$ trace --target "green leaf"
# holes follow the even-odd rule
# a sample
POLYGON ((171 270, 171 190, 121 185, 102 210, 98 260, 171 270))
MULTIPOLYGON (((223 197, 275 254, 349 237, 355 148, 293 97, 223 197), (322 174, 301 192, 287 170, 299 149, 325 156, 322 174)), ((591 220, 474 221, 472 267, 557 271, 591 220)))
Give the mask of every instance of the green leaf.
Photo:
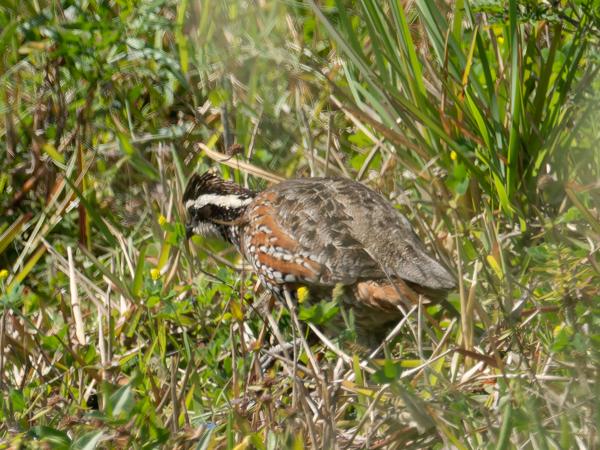
POLYGON ((496 447, 496 450, 503 450, 507 448, 509 443, 510 437, 512 430, 512 414, 513 410, 512 406, 512 402, 510 398, 506 399, 501 420, 501 426, 496 447))
POLYGON ((351 142, 361 148, 366 148, 372 145, 373 143, 371 139, 362 131, 359 131, 355 133, 348 136, 348 141, 351 142))
POLYGON ((9 388, 9 396, 11 403, 12 409, 16 412, 21 412, 25 410, 26 404, 22 390, 17 390, 13 388, 9 388))
POLYGON ((555 336, 554 341, 551 347, 553 352, 560 352, 564 350, 570 346, 571 339, 573 334, 572 330, 568 327, 562 327, 555 336))
POLYGON ((320 325, 325 323, 338 314, 339 308, 337 301, 333 300, 328 302, 322 301, 309 307, 300 306, 299 315, 298 315, 301 320, 305 320, 315 324, 320 325))
POLYGON ((83 435, 76 440, 71 446, 71 450, 94 450, 97 446, 104 436, 104 431, 93 431, 83 435))
POLYGON ((397 380, 400 376, 402 372, 402 366, 400 362, 396 362, 389 359, 385 359, 384 363, 382 368, 377 371, 373 376, 373 380, 378 383, 389 383, 397 380))
POLYGON ((448 179, 447 183, 450 189, 451 189, 458 195, 464 195, 468 188, 470 181, 467 170, 465 165, 461 163, 455 163, 452 174, 448 179))
POLYGON ((133 295, 137 298, 139 298, 142 290, 144 278, 145 268, 145 257, 148 246, 144 245, 140 250, 134 277, 132 288, 131 290, 133 295))
POLYGON ((68 450, 70 447, 71 441, 66 433, 62 431, 46 426, 34 426, 30 431, 30 433, 34 438, 43 442, 51 444, 51 448, 58 450, 68 450))
POLYGON ((65 160, 64 156, 60 153, 57 150, 54 145, 50 143, 46 143, 43 147, 43 151, 49 155, 54 161, 60 164, 64 164, 65 160))
POLYGON ((132 386, 128 384, 128 385, 121 387, 110 396, 107 403, 107 410, 113 418, 127 420, 135 405, 132 386))
POLYGON ((222 88, 218 88, 220 89, 215 89, 209 92, 208 96, 209 100, 214 107, 218 107, 225 103, 229 100, 229 95, 227 91, 222 88))
POLYGON ((120 148, 123 153, 129 156, 133 156, 135 153, 135 149, 127 135, 123 133, 118 133, 117 138, 118 136, 119 146, 120 148))

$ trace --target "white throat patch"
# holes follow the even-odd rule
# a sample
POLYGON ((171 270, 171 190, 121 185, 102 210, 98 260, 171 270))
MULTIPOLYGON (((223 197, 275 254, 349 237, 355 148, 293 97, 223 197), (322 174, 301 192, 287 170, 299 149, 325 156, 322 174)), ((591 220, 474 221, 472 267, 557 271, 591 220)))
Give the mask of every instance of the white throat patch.
POLYGON ((220 237, 220 232, 216 225, 206 222, 200 222, 194 226, 193 230, 192 230, 194 234, 206 237, 220 237))

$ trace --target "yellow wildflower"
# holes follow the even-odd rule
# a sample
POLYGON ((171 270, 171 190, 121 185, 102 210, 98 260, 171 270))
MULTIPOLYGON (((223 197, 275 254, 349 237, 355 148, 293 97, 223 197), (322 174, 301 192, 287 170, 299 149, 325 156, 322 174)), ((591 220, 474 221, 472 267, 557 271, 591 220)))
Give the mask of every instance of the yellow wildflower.
POLYGON ((156 268, 154 268, 150 270, 150 274, 152 279, 156 281, 160 276, 160 270, 156 268))
POLYGON ((297 294, 298 303, 302 304, 303 303, 307 300, 310 295, 309 289, 303 286, 299 288, 298 287, 297 294))

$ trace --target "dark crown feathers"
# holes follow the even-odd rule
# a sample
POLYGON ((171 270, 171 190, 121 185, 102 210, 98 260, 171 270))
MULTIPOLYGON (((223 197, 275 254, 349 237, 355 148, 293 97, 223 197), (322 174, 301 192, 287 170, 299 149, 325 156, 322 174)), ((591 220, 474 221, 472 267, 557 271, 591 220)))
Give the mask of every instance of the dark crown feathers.
POLYGON ((239 194, 247 198, 255 196, 254 192, 244 188, 233 182, 222 179, 218 174, 211 170, 210 170, 200 175, 196 173, 189 180, 183 196, 183 201, 185 202, 191 199, 196 199, 202 195, 207 194, 220 194, 224 195, 233 194, 239 194))

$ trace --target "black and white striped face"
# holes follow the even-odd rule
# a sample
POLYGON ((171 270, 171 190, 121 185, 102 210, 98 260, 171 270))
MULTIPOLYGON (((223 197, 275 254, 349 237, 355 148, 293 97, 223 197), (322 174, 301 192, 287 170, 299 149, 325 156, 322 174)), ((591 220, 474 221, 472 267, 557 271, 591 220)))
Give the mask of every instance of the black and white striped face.
POLYGON ((195 234, 206 236, 216 235, 232 241, 231 223, 240 218, 247 207, 253 200, 255 193, 229 181, 225 181, 213 172, 209 171, 201 175, 194 174, 189 181, 183 197, 183 202, 188 216, 186 228, 188 236, 195 234))

